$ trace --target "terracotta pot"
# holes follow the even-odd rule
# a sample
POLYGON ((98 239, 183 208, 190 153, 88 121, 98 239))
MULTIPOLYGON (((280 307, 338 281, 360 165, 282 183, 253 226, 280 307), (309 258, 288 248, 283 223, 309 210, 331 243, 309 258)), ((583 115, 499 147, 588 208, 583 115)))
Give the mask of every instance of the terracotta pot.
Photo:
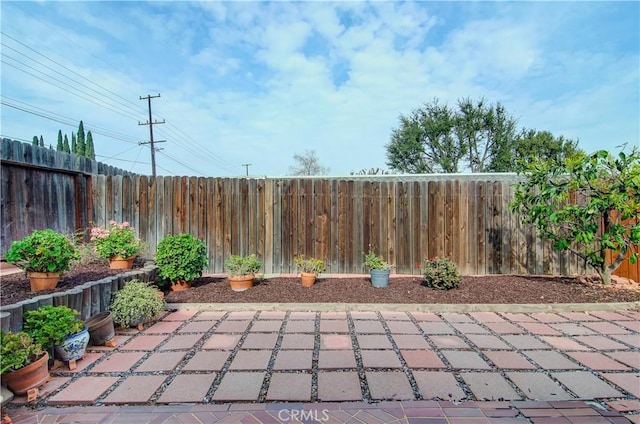
POLYGON ((31 290, 35 292, 36 291, 50 290, 55 288, 60 279, 60 273, 46 272, 29 272, 29 277, 31 290))
POLYGON ((133 262, 135 258, 135 255, 127 258, 123 258, 119 256, 116 256, 109 259, 109 265, 111 269, 132 269, 133 266, 133 262))
POLYGON ((171 283, 170 288, 171 291, 181 291, 188 290, 191 286, 191 282, 181 280, 171 283))
POLYGON ((253 287, 253 282, 255 277, 252 273, 251 275, 239 276, 229 276, 229 280, 232 291, 244 291, 252 287, 253 287))
POLYGON ((302 274, 301 272, 301 283, 303 287, 311 287, 314 285, 316 278, 316 274, 314 273, 307 273, 303 272, 302 274))
POLYGON ((78 333, 69 336, 59 345, 54 345, 55 355, 61 360, 65 362, 81 359, 84 355, 90 337, 87 326, 85 325, 84 329, 78 333))
POLYGON ((103 345, 115 336, 115 330, 114 325, 110 311, 105 311, 90 317, 85 323, 88 328, 91 344, 98 346, 103 345))
POLYGON ((16 395, 23 395, 30 389, 39 387, 49 381, 50 377, 48 366, 49 355, 45 352, 43 356, 34 362, 24 367, 12 372, 2 374, 2 381, 6 383, 9 389, 16 395))

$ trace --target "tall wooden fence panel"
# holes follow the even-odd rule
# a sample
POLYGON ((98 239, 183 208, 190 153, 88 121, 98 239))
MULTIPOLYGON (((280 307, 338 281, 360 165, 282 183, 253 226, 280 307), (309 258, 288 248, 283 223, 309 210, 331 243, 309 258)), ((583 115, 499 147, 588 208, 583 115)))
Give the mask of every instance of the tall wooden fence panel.
MULTIPOLYGON (((1 202, 2 226, 0 234, 0 257, 4 255, 14 240, 18 240, 30 234, 35 230, 49 228, 62 233, 69 234, 87 229, 94 214, 104 214, 104 208, 94 212, 92 202, 93 180, 91 176, 98 172, 114 174, 127 172, 91 160, 60 152, 5 138, 1 140, 1 202)), ((105 189, 104 185, 98 189, 105 189)))
POLYGON ((456 262, 463 274, 502 274, 581 273, 586 270, 570 254, 554 252, 548 243, 541 243, 532 227, 520 225, 520 220, 508 211, 516 176, 508 174, 482 175, 391 176, 334 178, 220 178, 121 176, 93 176, 93 222, 106 226, 109 220, 129 221, 149 247, 149 257, 154 254, 157 243, 167 234, 190 233, 207 243, 210 272, 224 272, 224 259, 233 254, 258 254, 263 260, 265 273, 296 273, 293 260, 296 255, 304 254, 327 260, 330 273, 361 273, 366 271, 363 264, 363 254, 372 249, 393 264, 397 273, 419 273, 422 258, 447 257, 456 262))

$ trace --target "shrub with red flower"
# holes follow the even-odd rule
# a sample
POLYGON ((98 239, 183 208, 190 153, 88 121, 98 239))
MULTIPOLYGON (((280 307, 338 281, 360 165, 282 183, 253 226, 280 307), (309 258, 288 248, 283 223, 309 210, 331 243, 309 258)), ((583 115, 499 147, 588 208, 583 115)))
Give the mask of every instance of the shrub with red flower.
POLYGON ((109 229, 98 227, 91 228, 90 233, 90 239, 94 244, 97 252, 100 257, 110 259, 116 256, 123 258, 127 258, 138 254, 141 249, 141 242, 136 236, 133 229, 127 221, 120 224, 111 219, 109 229))

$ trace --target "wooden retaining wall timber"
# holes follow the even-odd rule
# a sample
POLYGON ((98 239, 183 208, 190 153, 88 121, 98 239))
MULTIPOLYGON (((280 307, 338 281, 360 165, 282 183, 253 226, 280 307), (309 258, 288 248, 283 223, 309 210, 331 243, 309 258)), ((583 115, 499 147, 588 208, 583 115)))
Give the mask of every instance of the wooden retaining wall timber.
POLYGON ((113 295, 129 281, 135 279, 147 282, 154 282, 156 278, 156 266, 150 262, 141 269, 134 270, 118 275, 87 283, 66 291, 42 295, 14 304, 0 307, 0 327, 4 332, 11 331, 16 332, 22 329, 24 312, 46 305, 58 306, 62 305, 67 306, 80 312, 81 319, 85 320, 96 314, 107 310, 113 295))

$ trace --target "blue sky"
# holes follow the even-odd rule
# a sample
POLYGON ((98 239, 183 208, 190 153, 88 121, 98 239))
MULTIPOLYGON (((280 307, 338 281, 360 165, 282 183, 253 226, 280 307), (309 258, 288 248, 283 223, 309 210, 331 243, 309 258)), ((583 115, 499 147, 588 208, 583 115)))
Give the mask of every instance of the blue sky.
POLYGON ((286 2, 13 2, 1 1, 2 137, 27 140, 39 134, 55 146, 58 130, 71 135, 80 119, 93 134, 99 160, 135 172, 150 174, 150 149, 137 143, 149 139, 148 127, 137 124, 148 120, 146 104, 139 96, 162 94, 151 102, 155 119, 167 122, 153 127, 155 140, 168 140, 157 155, 158 175, 226 176, 244 175, 248 163, 250 176, 279 176, 288 174, 295 154, 314 149, 323 165, 335 176, 366 168, 386 168, 385 147, 400 116, 435 99, 453 106, 462 96, 502 103, 522 127, 545 130, 579 140, 585 152, 639 144, 640 2, 618 2, 286 2))

